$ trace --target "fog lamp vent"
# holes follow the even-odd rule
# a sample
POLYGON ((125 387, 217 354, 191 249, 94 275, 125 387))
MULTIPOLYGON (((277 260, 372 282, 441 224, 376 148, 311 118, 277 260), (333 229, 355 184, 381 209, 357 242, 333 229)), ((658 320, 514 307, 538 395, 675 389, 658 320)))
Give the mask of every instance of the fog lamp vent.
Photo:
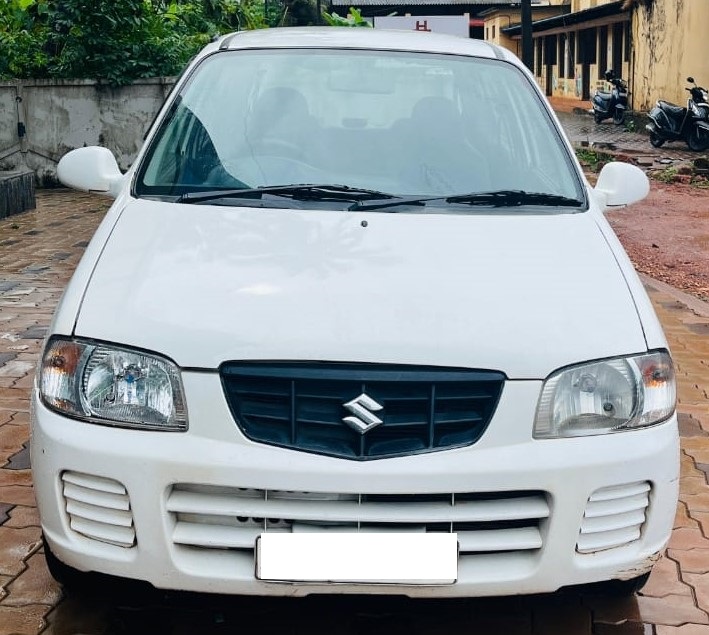
POLYGON ((620 547, 639 539, 646 515, 651 487, 649 482, 645 481, 599 489, 589 497, 582 522, 576 549, 580 553, 590 553, 620 547))
POLYGON ((84 536, 92 539, 126 548, 136 545, 136 538, 129 498, 126 488, 116 480, 75 472, 64 472, 61 477, 66 508, 72 530, 84 536))

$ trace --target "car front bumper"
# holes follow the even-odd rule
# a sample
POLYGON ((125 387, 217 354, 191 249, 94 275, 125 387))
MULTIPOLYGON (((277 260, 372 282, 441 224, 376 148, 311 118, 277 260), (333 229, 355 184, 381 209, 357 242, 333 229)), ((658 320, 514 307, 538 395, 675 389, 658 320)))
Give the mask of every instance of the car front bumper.
POLYGON ((228 409, 217 374, 185 372, 183 376, 191 425, 186 433, 147 432, 87 424, 52 413, 33 397, 32 463, 43 531, 55 556, 75 569, 146 581, 158 588, 212 593, 301 596, 316 593, 362 593, 438 597, 484 596, 550 592, 563 586, 637 577, 648 571, 666 543, 672 527, 678 491, 679 453, 676 418, 649 429, 591 437, 534 441, 531 428, 541 383, 533 381, 508 382, 488 431, 471 447, 405 457, 358 462, 293 451, 251 442, 240 433, 228 409), (374 584, 265 582, 255 579, 254 541, 260 523, 275 531, 384 531, 389 529, 457 531, 461 547, 455 584, 427 586, 374 584))

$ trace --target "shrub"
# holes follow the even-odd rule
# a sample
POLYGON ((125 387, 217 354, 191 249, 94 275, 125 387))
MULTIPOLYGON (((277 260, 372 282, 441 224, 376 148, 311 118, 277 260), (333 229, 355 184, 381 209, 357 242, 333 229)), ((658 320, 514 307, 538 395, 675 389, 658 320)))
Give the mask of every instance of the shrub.
POLYGON ((360 27, 367 27, 371 28, 372 24, 361 15, 361 11, 353 7, 350 7, 348 16, 346 17, 341 16, 334 12, 330 13, 324 12, 322 14, 323 18, 328 25, 333 26, 360 27))
POLYGON ((128 83, 134 79, 177 74, 189 59, 216 35, 236 30, 261 28, 281 24, 288 18, 291 23, 298 21, 288 11, 298 3, 309 5, 309 0, 268 0, 268 12, 265 0, 0 0, 0 79, 57 77, 62 78, 93 78, 117 85, 128 83))

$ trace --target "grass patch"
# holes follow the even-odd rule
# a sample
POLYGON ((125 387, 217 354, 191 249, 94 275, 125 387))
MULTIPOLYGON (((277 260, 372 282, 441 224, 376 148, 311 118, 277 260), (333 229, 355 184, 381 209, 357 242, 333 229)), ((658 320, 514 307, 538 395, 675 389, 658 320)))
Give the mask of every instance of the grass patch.
POLYGON ((654 179, 666 183, 671 183, 675 181, 677 176, 679 173, 679 169, 674 166, 669 166, 661 170, 653 171, 649 176, 654 179))
POLYGON ((610 154, 588 148, 576 148, 576 156, 584 169, 595 173, 599 172, 606 163, 613 160, 613 156, 610 154))

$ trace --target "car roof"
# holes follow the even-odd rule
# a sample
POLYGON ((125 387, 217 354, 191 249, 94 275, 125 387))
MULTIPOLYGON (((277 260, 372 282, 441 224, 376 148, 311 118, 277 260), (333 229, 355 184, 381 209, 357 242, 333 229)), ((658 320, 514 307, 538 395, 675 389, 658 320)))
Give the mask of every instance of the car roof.
POLYGON ((414 31, 376 29, 371 28, 321 27, 284 27, 243 31, 226 35, 204 49, 204 55, 218 50, 232 50, 262 48, 329 48, 391 50, 426 52, 466 55, 487 58, 497 58, 521 65, 518 59, 507 50, 483 41, 433 33, 422 33, 414 31))

